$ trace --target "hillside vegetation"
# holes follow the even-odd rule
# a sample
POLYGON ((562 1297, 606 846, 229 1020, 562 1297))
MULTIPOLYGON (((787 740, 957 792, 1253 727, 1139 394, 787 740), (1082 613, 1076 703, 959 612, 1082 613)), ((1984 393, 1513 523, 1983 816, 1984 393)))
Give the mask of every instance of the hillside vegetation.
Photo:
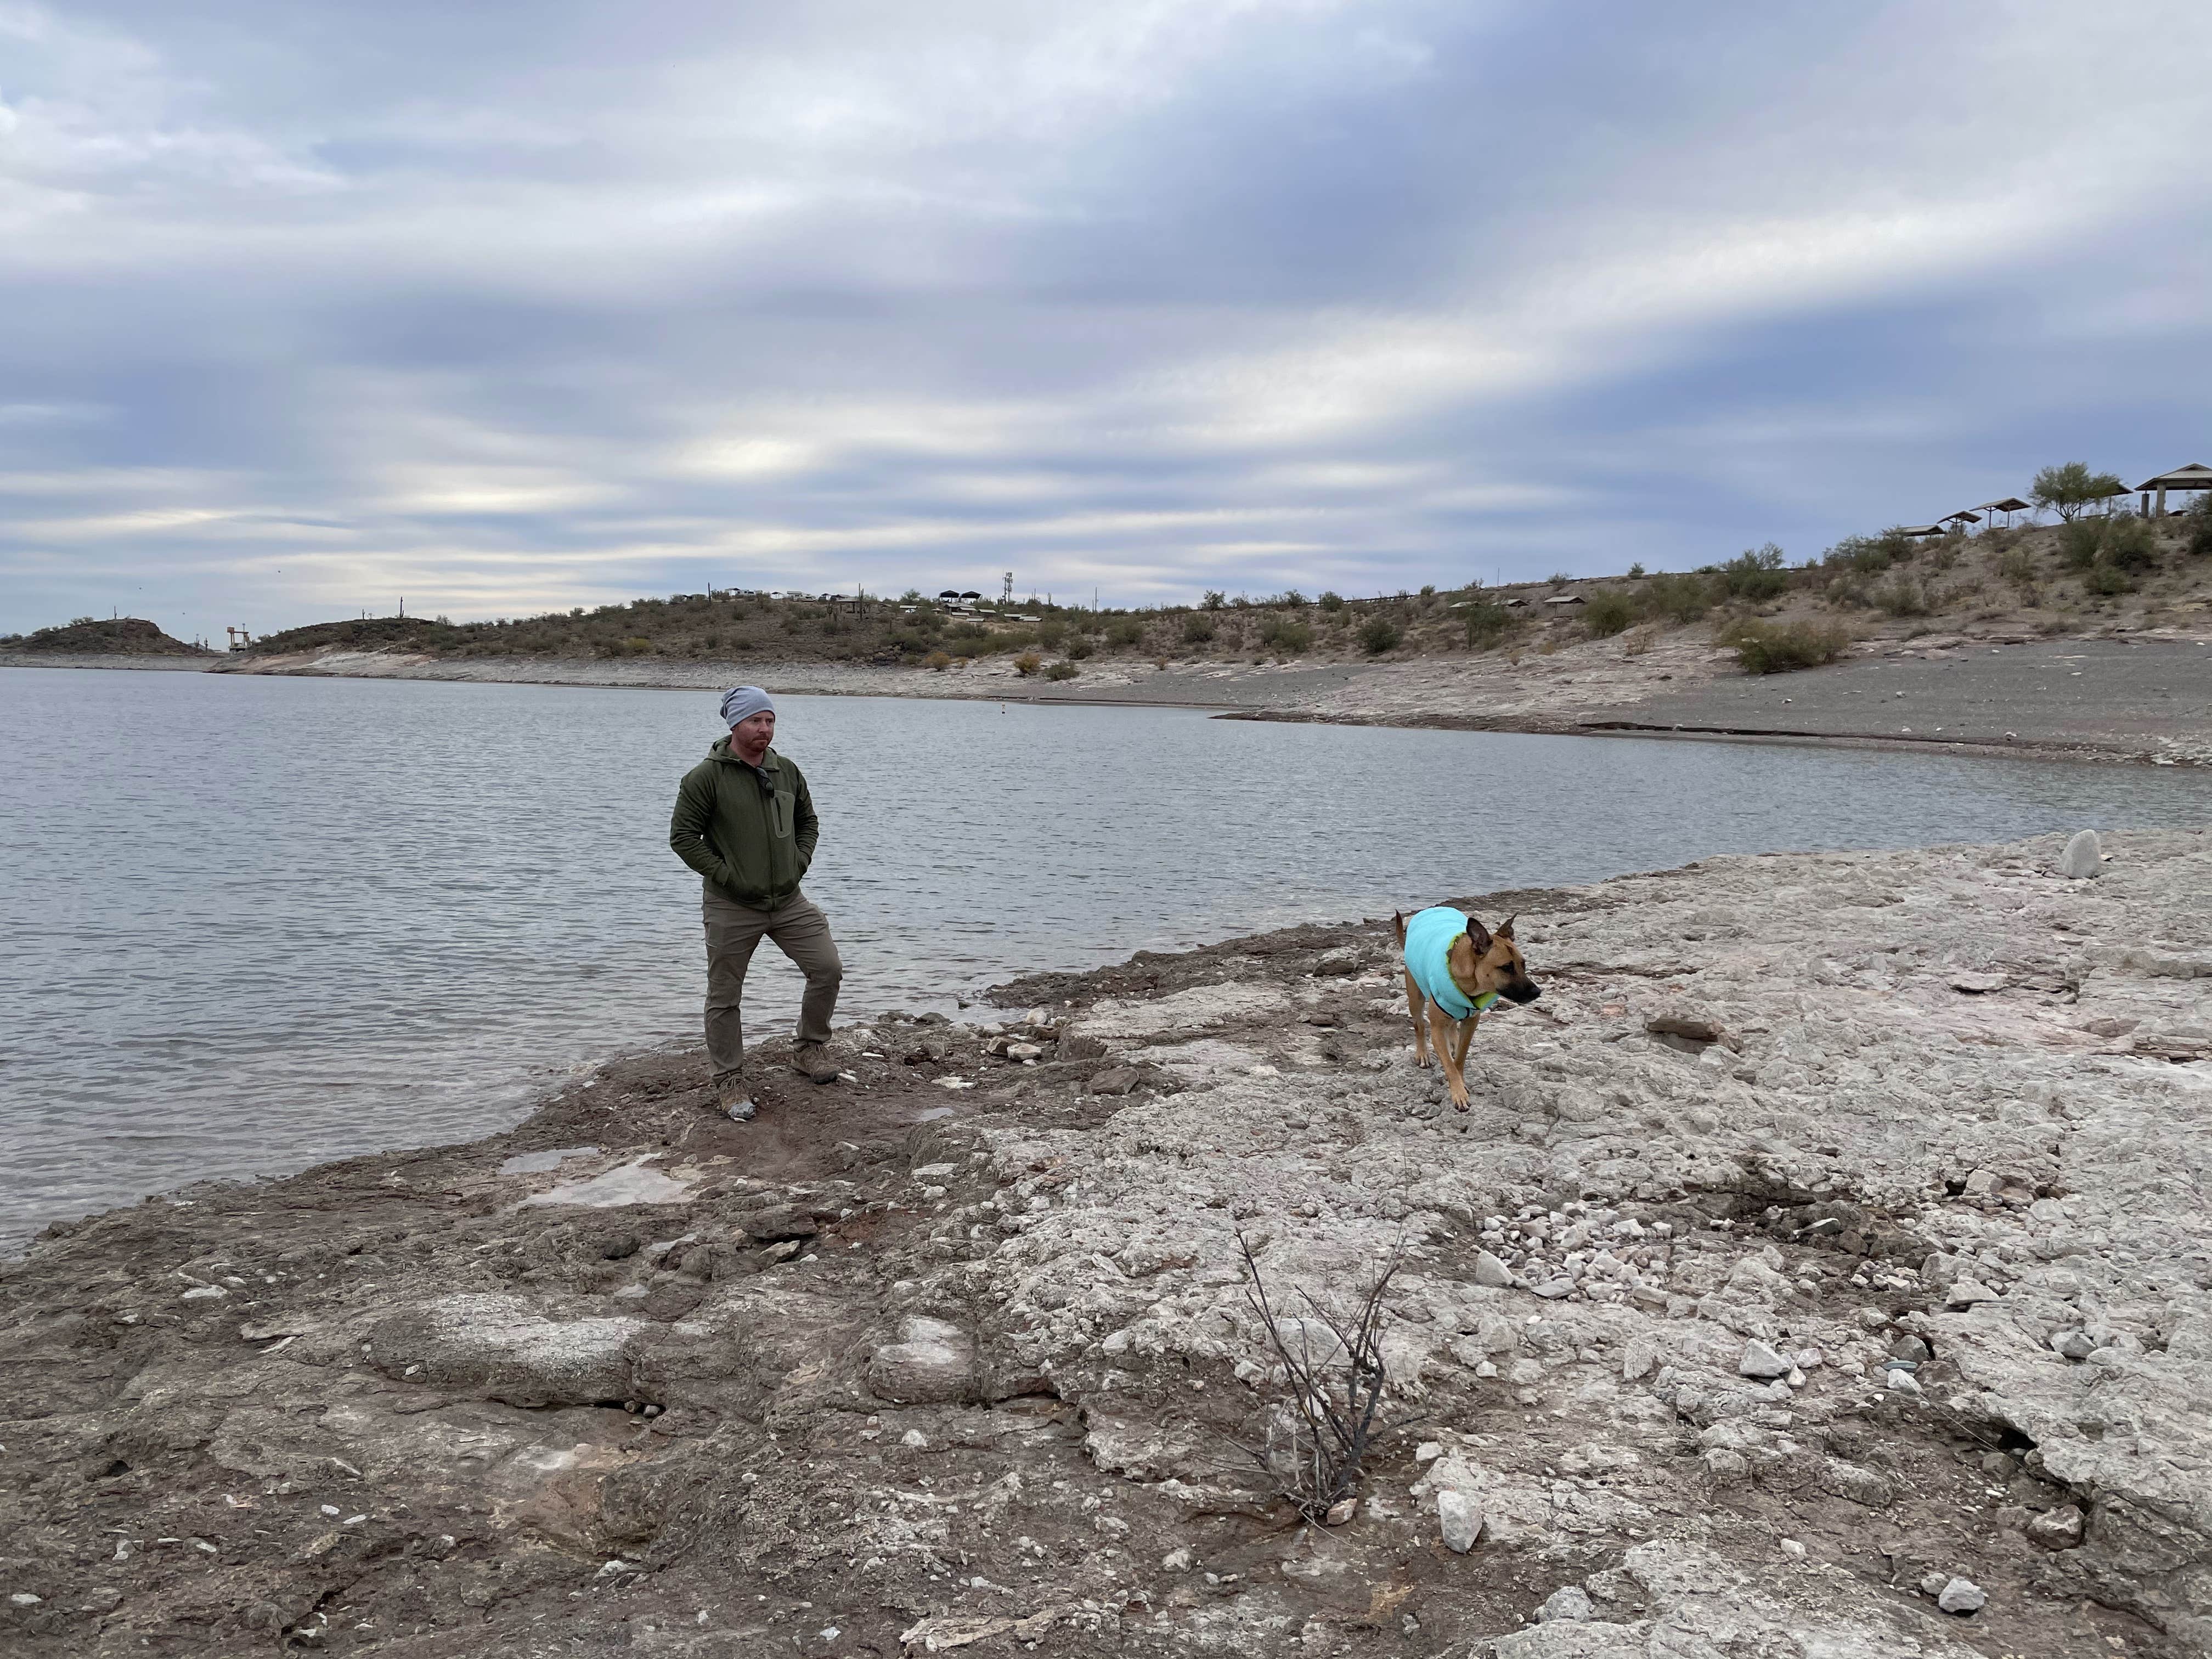
POLYGON ((2163 518, 2082 516, 2060 524, 1915 540, 1895 532, 1850 538, 1798 565, 1772 544, 1695 571, 1568 580, 1488 588, 1478 584, 1362 599, 1286 592, 1260 599, 1209 592, 1195 605, 1098 611, 1029 602, 965 610, 919 599, 798 599, 747 593, 678 596, 525 618, 454 624, 441 618, 372 618, 316 624, 264 637, 246 654, 259 659, 334 648, 454 658, 636 658, 742 662, 841 661, 943 669, 965 660, 1010 653, 1024 672, 1070 678, 1090 660, 1122 655, 1162 661, 1372 660, 1545 648, 1574 638, 1621 636, 1631 653, 1663 635, 1696 629, 1738 649, 1747 669, 1765 672, 1831 660, 1856 640, 1942 631, 2060 634, 2196 623, 2212 594, 2212 510, 2163 518))
POLYGON ((180 641, 169 635, 151 621, 139 618, 95 619, 88 617, 24 635, 0 635, 0 651, 40 653, 100 655, 217 655, 205 647, 180 641))

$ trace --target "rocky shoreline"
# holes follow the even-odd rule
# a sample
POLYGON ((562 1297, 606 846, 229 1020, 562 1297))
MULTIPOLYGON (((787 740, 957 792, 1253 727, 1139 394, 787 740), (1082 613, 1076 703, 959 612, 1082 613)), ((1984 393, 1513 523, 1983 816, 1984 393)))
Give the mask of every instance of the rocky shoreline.
POLYGON ((1503 894, 1545 998, 1482 1025, 1463 1115, 1412 1061, 1386 925, 1301 928, 1000 988, 991 1019, 886 1017, 842 1033, 847 1082, 766 1081, 757 1124, 709 1116, 696 1053, 638 1054, 564 1090, 514 1131, 471 1144, 346 1160, 278 1182, 206 1185, 52 1230, 0 1273, 7 1406, 0 1435, 0 1627, 10 1654, 222 1656, 279 1647, 434 1658, 502 1654, 1411 1654, 1521 1659, 1817 1652, 1832 1659, 2200 1653, 2212 1638, 2212 1158, 2203 1130, 2212 1109, 2212 832, 2108 835, 2097 880, 2057 876, 2060 843, 1722 860, 1571 890, 1503 894), (1397 1429, 1334 1525, 1304 1522, 1252 1455, 1285 1403, 1239 1266, 1240 1231, 1277 1297, 1341 1297, 1402 1243, 1382 1338, 1397 1429))
POLYGON ((1231 718, 1547 733, 1832 744, 2066 760, 2212 765, 2212 651, 2197 634, 2165 629, 2076 638, 1942 635, 1867 642, 1836 666, 1762 678, 1741 674, 1731 653, 1685 631, 1648 639, 1579 639, 1544 650, 1372 661, 1153 662, 1123 657, 1089 661, 1075 678, 1056 684, 1019 673, 1008 658, 983 658, 945 671, 836 663, 438 657, 403 652, 333 649, 273 657, 59 659, 0 653, 0 666, 152 667, 283 677, 391 678, 639 689, 710 689, 750 678, 785 694, 1194 708, 1231 718))

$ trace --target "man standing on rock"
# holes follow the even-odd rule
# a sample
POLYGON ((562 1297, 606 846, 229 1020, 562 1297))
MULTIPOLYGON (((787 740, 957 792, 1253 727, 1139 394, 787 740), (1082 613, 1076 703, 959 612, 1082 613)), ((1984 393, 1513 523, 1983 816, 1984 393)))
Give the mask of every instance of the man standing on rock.
POLYGON ((670 828, 670 847, 703 878, 702 909, 708 964, 704 1030, 719 1108, 734 1121, 750 1121, 756 1110, 744 1076, 740 999, 749 963, 760 938, 769 937, 804 973, 806 985, 797 1027, 793 1068, 818 1085, 834 1081, 839 1073, 826 1048, 842 969, 824 914, 799 890, 817 846, 819 824, 806 783, 797 765, 769 747, 777 718, 770 698, 757 687, 738 687, 724 695, 720 711, 730 731, 681 781, 670 828))

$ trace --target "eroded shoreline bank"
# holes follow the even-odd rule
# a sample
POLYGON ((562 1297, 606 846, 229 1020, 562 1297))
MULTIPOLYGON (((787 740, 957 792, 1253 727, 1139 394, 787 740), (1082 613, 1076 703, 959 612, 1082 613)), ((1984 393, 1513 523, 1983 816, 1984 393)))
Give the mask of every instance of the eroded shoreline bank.
POLYGON ((1004 1024, 884 1018, 844 1033, 849 1084, 768 1083, 763 1120, 743 1128, 708 1116, 696 1054, 640 1054, 562 1091, 518 1129, 466 1145, 356 1158, 273 1182, 203 1187, 59 1228, 0 1273, 11 1419, 0 1425, 8 1557, 0 1621, 27 1653, 222 1653, 262 1640, 397 1654, 978 1650, 1642 1656, 1655 1640, 1824 1641, 1834 1655, 2185 1654, 2204 1644, 2212 1433, 2194 1406, 2212 1378, 2212 1224, 2206 1213, 2212 834, 2111 835, 2101 880, 2053 876, 2057 844, 1712 860, 1681 870, 1484 902, 1514 909, 1544 1000, 1483 1026, 1464 1116, 1413 1066, 1384 927, 1306 927, 1001 988, 1004 1024), (1385 1443, 1350 1522, 1300 1526, 1233 1443, 1264 1437, 1277 1398, 1240 1285, 1237 1227, 1279 1288, 1343 1286, 1406 1238, 1386 1352, 1399 1397, 1422 1421, 1385 1443), (1468 1554, 1443 1536, 1438 1493, 1485 1517, 1468 1554), (1968 1617, 1931 1599, 1957 1577, 1988 1598, 1968 1617))
POLYGON ((1835 666, 1761 678, 1737 672, 1731 653, 1680 635, 1628 650, 1617 640, 1580 640, 1543 653, 1425 658, 1403 662, 1163 663, 1101 659, 1064 684, 1020 675, 1009 661, 987 658, 946 672, 837 664, 517 659, 447 659, 392 652, 332 651, 206 665, 131 659, 52 664, 0 654, 0 665, 188 666, 220 673, 674 690, 710 689, 754 678, 777 693, 1196 708, 1230 718, 1534 733, 1878 746, 1921 752, 2194 766, 2212 765, 2212 647, 2195 634, 2168 629, 2136 635, 2039 640, 1938 635, 1872 643, 1835 666))

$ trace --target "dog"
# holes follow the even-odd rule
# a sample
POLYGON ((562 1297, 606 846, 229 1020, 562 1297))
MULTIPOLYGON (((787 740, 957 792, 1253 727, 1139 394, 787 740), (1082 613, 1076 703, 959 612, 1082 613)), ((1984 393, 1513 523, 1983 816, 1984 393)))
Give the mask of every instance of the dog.
POLYGON ((1462 1067, 1481 1014, 1501 997, 1523 1006, 1539 998, 1541 989, 1530 977, 1513 933, 1515 918, 1508 917, 1493 933, 1475 919, 1449 907, 1431 907, 1410 917, 1394 912, 1394 928, 1403 965, 1405 988, 1413 1029, 1415 1064, 1425 1068, 1431 1041, 1443 1069, 1452 1103, 1461 1112, 1470 1109, 1462 1067))

